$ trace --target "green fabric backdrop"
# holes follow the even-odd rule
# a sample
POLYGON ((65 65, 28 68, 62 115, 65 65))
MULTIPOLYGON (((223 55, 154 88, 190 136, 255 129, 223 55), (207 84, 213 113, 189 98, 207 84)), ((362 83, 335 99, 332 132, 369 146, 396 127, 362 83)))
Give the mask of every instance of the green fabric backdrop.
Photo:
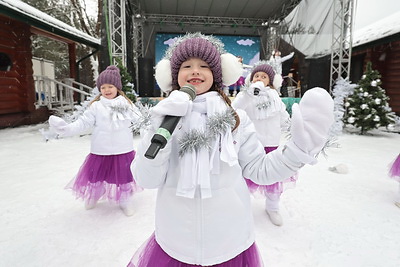
POLYGON ((286 105, 286 109, 290 116, 292 115, 292 108, 291 108, 294 103, 299 103, 299 102, 301 98, 293 98, 289 97, 280 98, 282 99, 282 100, 285 104, 286 105))

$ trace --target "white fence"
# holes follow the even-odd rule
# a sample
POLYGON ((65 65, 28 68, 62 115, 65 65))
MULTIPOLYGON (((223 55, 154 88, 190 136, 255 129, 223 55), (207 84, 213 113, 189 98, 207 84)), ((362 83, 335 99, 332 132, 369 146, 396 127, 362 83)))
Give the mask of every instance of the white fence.
POLYGON ((82 102, 86 100, 93 88, 77 82, 70 78, 65 79, 61 82, 50 78, 46 76, 34 75, 33 74, 36 93, 36 101, 35 103, 36 107, 47 106, 49 110, 54 110, 61 114, 67 111, 71 111, 78 102, 82 102))

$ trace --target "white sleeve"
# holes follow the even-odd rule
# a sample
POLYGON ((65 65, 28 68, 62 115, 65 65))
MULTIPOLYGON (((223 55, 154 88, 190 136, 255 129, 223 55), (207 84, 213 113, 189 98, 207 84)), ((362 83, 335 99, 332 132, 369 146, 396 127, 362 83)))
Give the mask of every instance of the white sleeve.
POLYGON ((92 129, 96 122, 95 110, 94 104, 92 104, 77 120, 65 126, 63 130, 59 135, 65 137, 69 136, 73 136, 82 133, 86 132, 92 129))
POLYGON ((162 149, 159 152, 154 159, 149 159, 144 156, 151 142, 151 139, 155 131, 147 130, 141 133, 141 140, 136 151, 135 158, 131 165, 131 170, 136 181, 141 187, 150 189, 159 187, 163 185, 165 181, 168 169, 169 163, 169 158, 171 151, 171 142, 168 142, 166 146, 162 149))
POLYGON ((234 99, 232 103, 232 107, 236 110, 236 109, 240 109, 245 110, 250 102, 251 102, 251 100, 247 93, 240 91, 234 99))
POLYGON ((247 116, 240 116, 241 132, 240 140, 241 144, 238 154, 240 166, 241 164, 243 176, 250 179, 256 183, 262 185, 272 184, 286 179, 290 177, 306 163, 316 159, 301 151, 291 140, 276 150, 267 154, 266 155, 262 145, 257 138, 253 123, 250 120, 247 116))
POLYGON ((163 185, 165 181, 169 167, 169 161, 171 150, 172 139, 176 131, 172 134, 171 138, 163 149, 160 149, 158 153, 154 159, 149 159, 144 156, 151 143, 151 140, 154 134, 160 125, 165 115, 184 116, 187 112, 191 104, 188 94, 180 91, 175 90, 165 99, 161 101, 151 109, 151 119, 150 117, 151 126, 141 131, 141 141, 137 148, 135 158, 131 165, 131 170, 138 184, 144 188, 157 188, 163 185))
POLYGON ((281 62, 283 62, 293 57, 294 56, 294 52, 291 52, 291 53, 281 58, 281 62))
POLYGON ((132 104, 131 107, 131 111, 130 118, 131 116, 131 121, 134 122, 138 120, 143 116, 138 107, 134 104, 132 104))

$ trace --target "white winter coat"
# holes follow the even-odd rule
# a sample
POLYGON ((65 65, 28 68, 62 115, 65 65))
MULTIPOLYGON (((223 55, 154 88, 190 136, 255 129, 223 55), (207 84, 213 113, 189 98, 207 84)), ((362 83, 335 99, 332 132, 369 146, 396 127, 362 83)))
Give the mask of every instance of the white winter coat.
POLYGON ((99 155, 114 155, 127 153, 133 150, 133 135, 130 127, 132 121, 138 118, 138 112, 136 107, 128 102, 129 101, 122 96, 118 96, 113 99, 108 99, 101 96, 99 101, 93 102, 83 114, 75 121, 67 125, 63 130, 61 136, 71 136, 92 130, 91 141, 91 147, 90 152, 99 155))
MULTIPOLYGON (((266 154, 256 135, 254 126, 246 114, 239 109, 240 125, 232 134, 232 142, 237 160, 229 163, 219 160, 219 173, 210 173, 211 197, 205 198, 201 196, 201 190, 197 187, 194 198, 177 196, 177 188, 179 180, 188 177, 181 177, 181 167, 182 161, 178 154, 179 145, 177 140, 185 126, 185 115, 180 121, 166 147, 160 151, 156 158, 152 160, 144 157, 145 152, 149 145, 152 135, 152 131, 147 132, 138 147, 136 156, 131 168, 138 184, 145 188, 158 188, 156 205, 155 230, 156 241, 167 254, 178 260, 189 264, 206 265, 214 265, 230 260, 251 246, 255 241, 254 237, 253 220, 249 192, 243 177, 248 177, 258 184, 271 184, 290 177, 303 165, 299 159, 303 156, 310 157, 299 150, 294 144, 289 142, 283 149, 266 154)), ((204 94, 208 102, 208 97, 219 97, 212 92, 204 94)), ((179 114, 179 104, 175 104, 172 113, 179 114)), ((226 105, 221 98, 220 105, 226 105)), ((221 146, 226 145, 220 141, 221 146)), ((170 97, 162 101, 167 101, 170 97)))
POLYGON ((286 110, 286 106, 280 98, 276 90, 268 88, 263 89, 268 91, 268 96, 259 94, 258 96, 251 95, 246 91, 241 91, 235 98, 231 106, 236 109, 240 109, 244 110, 254 124, 257 135, 258 138, 264 147, 275 147, 279 145, 282 131, 288 129, 290 117, 286 110), (268 101, 269 107, 265 109, 260 109, 256 106, 264 101, 268 101))

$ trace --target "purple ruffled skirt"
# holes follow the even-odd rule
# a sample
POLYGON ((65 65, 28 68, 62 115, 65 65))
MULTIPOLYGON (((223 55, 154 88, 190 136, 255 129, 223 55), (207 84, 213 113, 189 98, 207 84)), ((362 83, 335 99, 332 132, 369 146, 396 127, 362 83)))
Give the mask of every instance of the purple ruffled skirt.
MULTIPOLYGON (((297 172, 296 174, 282 182, 277 182, 273 184, 269 185, 259 185, 255 183, 249 179, 245 178, 245 180, 250 191, 254 196, 259 195, 259 194, 263 196, 272 195, 276 195, 280 196, 285 189, 294 187, 298 177, 298 176, 297 172)), ((265 153, 267 154, 272 151, 276 150, 279 147, 264 147, 265 153)))
POLYGON ((400 153, 395 160, 390 164, 389 175, 391 178, 399 182, 400 182, 400 153))
POLYGON ((130 168, 131 163, 135 156, 135 150, 127 153, 115 155, 98 155, 90 153, 86 158, 83 164, 75 177, 66 187, 66 189, 72 189, 76 196, 76 198, 80 198, 87 201, 90 200, 96 201, 107 198, 110 201, 118 203, 128 200, 135 192, 143 190, 141 187, 137 186, 133 178, 130 168))
MULTIPOLYGON (((140 247, 131 260, 127 266, 128 267, 148 267, 152 266, 163 267, 198 267, 201 265, 196 265, 184 263, 173 258, 163 251, 155 239, 155 234, 153 233, 149 239, 140 247)), ((217 267, 259 267, 263 266, 262 260, 256 245, 254 242, 249 248, 238 255, 234 258, 222 263, 210 266, 217 267)))

